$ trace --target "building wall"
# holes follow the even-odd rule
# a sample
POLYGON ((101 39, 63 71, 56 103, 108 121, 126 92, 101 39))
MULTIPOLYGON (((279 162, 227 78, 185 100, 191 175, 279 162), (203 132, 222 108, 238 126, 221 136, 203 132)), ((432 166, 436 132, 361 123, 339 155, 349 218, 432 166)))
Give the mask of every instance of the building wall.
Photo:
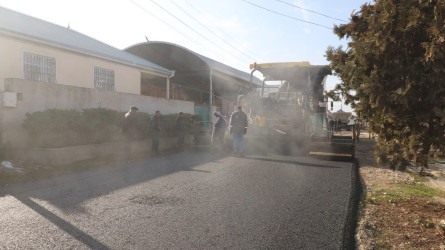
POLYGON ((8 107, 9 105, 0 106, 0 117, 3 141, 5 143, 9 143, 14 147, 27 147, 27 136, 26 132, 22 127, 22 123, 26 116, 26 113, 31 113, 54 108, 59 109, 74 109, 78 110, 101 107, 121 111, 128 111, 130 106, 137 106, 141 112, 152 114, 157 110, 160 110, 162 114, 168 114, 181 112, 194 113, 194 102, 167 99, 133 94, 112 92, 95 89, 70 86, 57 84, 45 83, 20 79, 5 79, 5 92, 1 93, 2 98, 6 95, 12 95, 17 97, 17 101, 15 107, 8 107))
POLYGON ((24 78, 23 65, 23 53, 26 52, 39 55, 52 57, 56 59, 56 74, 57 84, 67 85, 88 88, 94 88, 94 67, 98 67, 114 71, 115 77, 115 91, 125 93, 140 94, 141 78, 141 70, 128 66, 103 59, 45 45, 21 40, 4 36, 0 36, 0 45, 3 49, 0 50, 0 90, 4 90, 4 79, 9 78, 24 78))

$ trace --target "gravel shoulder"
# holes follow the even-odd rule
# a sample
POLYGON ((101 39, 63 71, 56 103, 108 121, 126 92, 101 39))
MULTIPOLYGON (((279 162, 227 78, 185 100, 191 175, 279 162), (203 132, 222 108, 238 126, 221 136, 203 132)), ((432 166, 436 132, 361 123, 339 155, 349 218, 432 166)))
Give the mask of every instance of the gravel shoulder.
POLYGON ((445 249, 445 191, 444 164, 434 163, 427 171, 428 177, 418 176, 419 168, 411 167, 404 172, 395 171, 385 168, 379 168, 372 153, 375 143, 374 139, 369 139, 366 134, 362 134, 360 141, 356 145, 356 158, 360 166, 359 171, 363 188, 363 193, 361 201, 356 238, 358 249, 445 249))

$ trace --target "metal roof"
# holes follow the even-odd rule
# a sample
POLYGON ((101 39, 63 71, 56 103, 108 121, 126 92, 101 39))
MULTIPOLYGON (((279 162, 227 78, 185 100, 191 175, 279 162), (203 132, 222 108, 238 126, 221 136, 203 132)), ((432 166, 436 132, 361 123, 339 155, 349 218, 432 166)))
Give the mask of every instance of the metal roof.
POLYGON ((303 91, 308 91, 315 97, 320 99, 324 97, 324 92, 326 76, 332 73, 327 65, 312 65, 308 62, 283 62, 281 63, 277 63, 255 64, 250 66, 263 74, 264 77, 269 81, 288 81, 288 86, 294 90, 303 91))
POLYGON ((250 64, 249 68, 251 69, 256 68, 287 68, 301 66, 311 66, 311 64, 307 61, 303 61, 301 62, 286 62, 270 63, 266 63, 258 64, 256 63, 250 64))
POLYGON ((305 62, 288 62, 274 63, 254 64, 250 65, 251 70, 254 68, 259 71, 269 80, 289 80, 304 79, 309 76, 312 78, 322 78, 327 75, 332 74, 327 65, 312 65, 308 62, 304 61, 305 62))
MULTIPOLYGON (((193 55, 204 62, 209 68, 211 67, 213 71, 219 72, 223 74, 227 75, 231 77, 235 77, 245 82, 247 86, 250 82, 250 74, 237 69, 202 55, 180 45, 168 42, 160 41, 150 41, 136 44, 125 49, 125 51, 129 51, 131 53, 135 53, 135 48, 144 46, 157 45, 163 45, 171 47, 185 51, 193 55)), ((253 84, 257 87, 262 86, 262 80, 254 76, 253 75, 253 84)), ((162 52, 168 54, 167 50, 162 52)), ((151 59, 154 60, 156 59, 151 59)))
POLYGON ((53 46, 86 54, 92 55, 143 69, 151 73, 159 74, 163 76, 167 76, 171 74, 170 70, 151 62, 111 46, 80 33, 69 28, 64 27, 23 14, 1 7, 0 8, 0 34, 17 37, 23 39, 49 44, 53 46))

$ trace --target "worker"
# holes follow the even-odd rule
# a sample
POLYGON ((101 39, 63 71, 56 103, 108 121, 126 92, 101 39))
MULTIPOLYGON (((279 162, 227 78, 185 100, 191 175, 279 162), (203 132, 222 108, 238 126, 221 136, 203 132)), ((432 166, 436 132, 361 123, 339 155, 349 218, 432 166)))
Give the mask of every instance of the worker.
POLYGON ((230 119, 230 129, 229 131, 233 138, 233 153, 237 156, 242 157, 243 155, 243 149, 244 145, 243 138, 247 131, 248 122, 247 117, 247 116, 242 110, 242 106, 237 106, 237 111, 233 112, 230 119))

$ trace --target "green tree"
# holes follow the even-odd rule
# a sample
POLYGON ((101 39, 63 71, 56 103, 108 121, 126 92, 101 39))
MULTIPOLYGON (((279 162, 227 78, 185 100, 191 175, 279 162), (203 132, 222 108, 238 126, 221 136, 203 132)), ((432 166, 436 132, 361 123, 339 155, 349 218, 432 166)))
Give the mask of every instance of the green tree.
POLYGON ((340 39, 348 39, 347 49, 328 47, 327 55, 331 68, 342 81, 334 90, 327 93, 328 97, 335 98, 336 93, 342 95, 347 103, 350 103, 360 117, 370 122, 370 130, 378 135, 375 153, 379 164, 388 163, 392 169, 404 169, 409 162, 413 162, 422 167, 428 167, 429 150, 444 150, 445 140, 445 11, 445 0, 376 0, 373 4, 369 3, 363 5, 359 11, 352 14, 349 23, 335 27, 334 32, 340 39))

